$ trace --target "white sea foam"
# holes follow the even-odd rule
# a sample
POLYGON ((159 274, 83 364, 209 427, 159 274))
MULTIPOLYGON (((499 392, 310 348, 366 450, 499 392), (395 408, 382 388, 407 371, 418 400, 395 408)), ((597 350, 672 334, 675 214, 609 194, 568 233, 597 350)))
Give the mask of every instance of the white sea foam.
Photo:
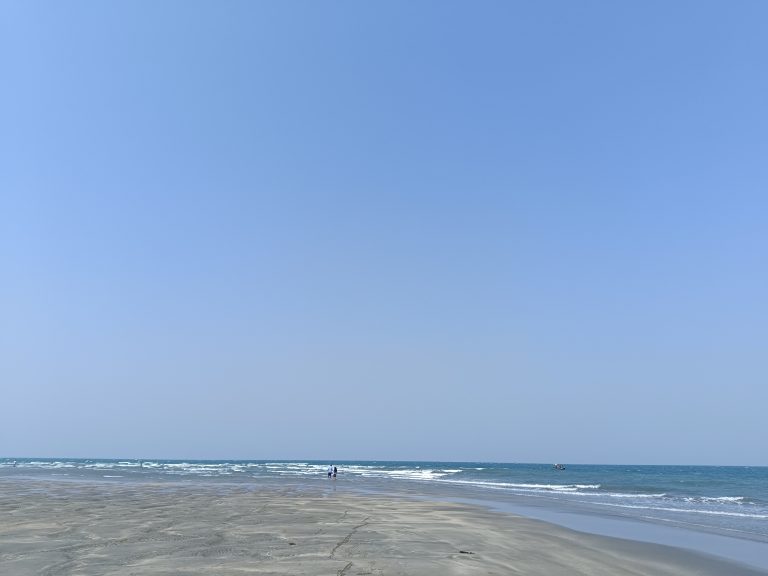
POLYGON ((395 478, 401 478, 421 480, 426 480, 439 479, 451 474, 453 472, 429 469, 406 469, 404 470, 386 471, 385 474, 395 478))
POLYGON ((263 465, 266 470, 272 473, 276 473, 281 475, 298 476, 315 476, 322 475, 327 470, 327 465, 319 464, 311 464, 303 462, 293 463, 287 463, 271 462, 263 465))
POLYGON ((607 493, 595 494, 602 496, 607 496, 611 498, 630 498, 634 499, 657 498, 662 498, 666 496, 666 493, 611 493, 607 493))
POLYGON ((26 463, 19 463, 18 466, 28 467, 51 468, 75 468, 76 466, 74 463, 68 462, 55 461, 51 462, 35 461, 31 461, 26 463))
POLYGON ((685 501, 692 502, 699 502, 714 503, 721 502, 725 503, 734 502, 743 502, 745 497, 722 496, 724 497, 690 497, 684 498, 685 501))
POLYGON ((604 502, 596 502, 593 504, 622 508, 642 510, 660 511, 667 512, 700 514, 707 515, 736 517, 753 519, 768 520, 768 515, 764 514, 718 510, 704 509, 668 507, 664 506, 630 505, 632 504, 615 504, 604 502))
POLYGON ((566 492, 576 492, 591 489, 600 489, 600 484, 548 484, 495 482, 474 480, 461 480, 447 479, 441 481, 449 483, 472 485, 485 487, 524 491, 542 491, 563 493, 566 492))
POLYGON ((372 478, 386 478, 416 480, 435 480, 459 473, 463 470, 457 469, 436 469, 416 467, 412 468, 406 467, 402 467, 391 469, 387 469, 382 466, 369 466, 351 465, 344 468, 343 470, 349 474, 372 478))

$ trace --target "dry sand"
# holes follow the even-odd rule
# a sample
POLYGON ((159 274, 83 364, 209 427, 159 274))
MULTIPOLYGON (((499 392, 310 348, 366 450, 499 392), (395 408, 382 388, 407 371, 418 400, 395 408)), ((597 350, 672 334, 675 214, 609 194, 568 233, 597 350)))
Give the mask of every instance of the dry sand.
POLYGON ((17 481, 0 484, 0 575, 200 575, 289 574, 361 576, 394 574, 433 575, 467 574, 578 575, 654 575, 745 576, 761 573, 677 549, 584 534, 533 520, 456 504, 344 493, 343 489, 307 492, 294 489, 252 490, 242 487, 127 484, 23 483, 17 481))

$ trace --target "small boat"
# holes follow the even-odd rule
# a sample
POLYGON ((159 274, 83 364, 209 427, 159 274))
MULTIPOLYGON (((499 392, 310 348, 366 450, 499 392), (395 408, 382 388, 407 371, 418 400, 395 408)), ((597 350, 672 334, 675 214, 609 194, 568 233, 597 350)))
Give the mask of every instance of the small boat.
POLYGON ((565 465, 561 464, 554 464, 553 467, 554 469, 559 470, 565 470, 565 465))

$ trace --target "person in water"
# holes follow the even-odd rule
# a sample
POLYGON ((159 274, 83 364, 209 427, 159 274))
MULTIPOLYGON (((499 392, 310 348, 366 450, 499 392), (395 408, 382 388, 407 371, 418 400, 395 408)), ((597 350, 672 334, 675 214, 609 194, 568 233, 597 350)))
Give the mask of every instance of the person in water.
POLYGON ((333 473, 333 466, 331 465, 329 465, 327 472, 328 478, 331 478, 333 473))
POLYGON ((333 478, 335 481, 337 474, 337 467, 335 466, 333 466, 333 478))

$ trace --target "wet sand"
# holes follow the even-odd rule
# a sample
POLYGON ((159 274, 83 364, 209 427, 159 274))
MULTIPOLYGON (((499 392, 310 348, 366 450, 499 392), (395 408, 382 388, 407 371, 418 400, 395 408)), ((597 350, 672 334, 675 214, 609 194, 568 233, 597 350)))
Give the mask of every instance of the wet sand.
POLYGON ((418 501, 395 497, 349 494, 340 489, 300 490, 295 488, 255 489, 239 486, 65 483, 15 480, 0 484, 0 575, 196 575, 289 574, 362 576, 396 574, 432 575, 473 574, 656 576, 752 576, 765 573, 675 548, 585 534, 535 520, 454 503, 418 501))

